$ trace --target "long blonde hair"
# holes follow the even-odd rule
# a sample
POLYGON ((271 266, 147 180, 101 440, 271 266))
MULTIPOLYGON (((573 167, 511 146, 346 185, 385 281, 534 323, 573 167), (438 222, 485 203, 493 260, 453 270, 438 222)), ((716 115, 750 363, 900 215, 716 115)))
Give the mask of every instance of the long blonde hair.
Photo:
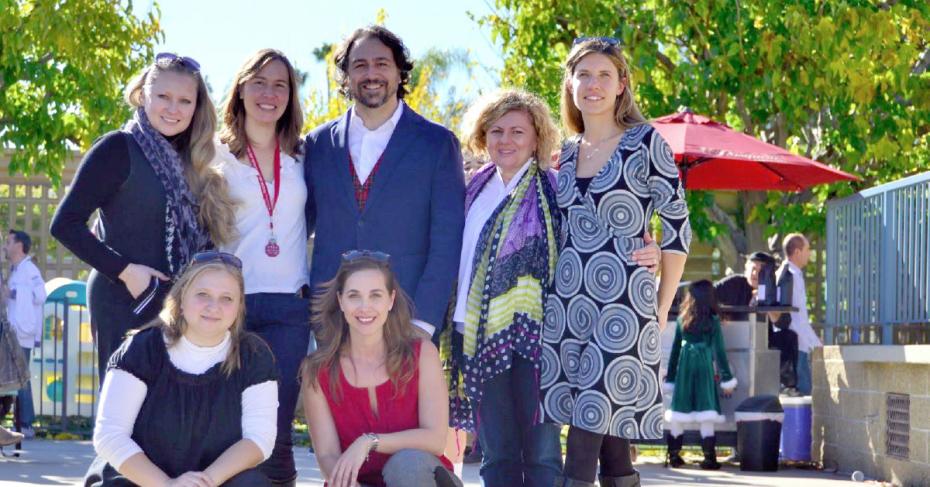
POLYGON ((238 158, 244 157, 248 140, 245 128, 246 113, 241 94, 243 85, 254 77, 266 66, 274 61, 279 61, 285 66, 288 73, 289 89, 289 98, 286 109, 276 124, 276 135, 283 151, 291 155, 300 154, 302 145, 300 136, 303 125, 303 116, 298 93, 298 79, 295 70, 289 60, 282 52, 272 49, 261 49, 246 60, 234 77, 231 88, 224 101, 223 114, 224 125, 219 134, 220 141, 228 145, 230 152, 238 158))
POLYGON ((159 315, 148 327, 159 327, 165 335, 169 347, 174 345, 184 334, 187 328, 187 323, 183 316, 182 308, 184 295, 192 284, 200 275, 210 271, 220 271, 225 272, 232 276, 238 284, 239 306, 235 320, 230 329, 230 348, 221 368, 228 377, 240 367, 240 349, 244 332, 245 310, 244 280, 241 269, 221 261, 211 261, 202 264, 192 263, 180 276, 174 284, 165 300, 162 310, 159 315))
POLYGON ((144 105, 143 91, 146 85, 151 85, 159 74, 166 72, 180 73, 192 77, 197 85, 197 101, 193 117, 189 127, 173 142, 182 160, 184 175, 199 205, 198 221, 203 228, 207 229, 214 244, 219 245, 232 242, 236 239, 235 201, 231 198, 225 178, 210 166, 215 156, 214 138, 216 127, 216 113, 205 83, 199 71, 192 68, 180 58, 165 58, 155 62, 134 78, 125 89, 124 98, 131 107, 138 108, 144 105))
POLYGON ((396 293, 394 304, 388 314, 383 333, 386 353, 385 362, 387 373, 396 391, 401 391, 412 378, 417 368, 413 346, 418 338, 412 323, 412 311, 409 299, 404 292, 388 263, 368 257, 360 257, 341 264, 334 279, 324 284, 324 291, 316 296, 313 302, 314 314, 310 320, 316 329, 318 349, 312 354, 305 358, 301 367, 301 380, 303 384, 319 388, 319 372, 324 368, 328 369, 331 395, 340 397, 339 377, 341 356, 349 351, 350 341, 349 327, 339 304, 339 298, 349 277, 357 272, 371 269, 380 271, 384 275, 388 293, 396 293))
POLYGON ((547 169, 560 142, 560 134, 552 119, 549 109, 545 102, 536 95, 520 90, 506 90, 488 95, 475 102, 467 112, 463 122, 464 146, 475 155, 486 153, 487 147, 487 133, 491 125, 505 115, 513 111, 521 111, 527 114, 532 122, 536 133, 537 147, 534 155, 540 169, 547 169))
POLYGON ((582 59, 589 54, 596 53, 606 56, 615 66, 620 80, 626 80, 625 90, 615 99, 614 119, 617 125, 624 129, 646 123, 646 119, 642 114, 635 100, 633 83, 626 59, 619 45, 597 38, 581 41, 573 47, 569 54, 564 67, 562 96, 560 104, 562 123, 565 129, 575 134, 585 132, 583 117, 579 109, 575 106, 571 89, 571 80, 575 69, 582 59))

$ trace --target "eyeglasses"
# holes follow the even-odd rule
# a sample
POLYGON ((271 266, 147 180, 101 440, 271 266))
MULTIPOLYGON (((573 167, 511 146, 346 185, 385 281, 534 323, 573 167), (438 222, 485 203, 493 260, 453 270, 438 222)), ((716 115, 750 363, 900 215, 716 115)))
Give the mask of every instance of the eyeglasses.
POLYGON ((194 254, 190 262, 190 265, 198 265, 216 262, 220 262, 234 267, 238 269, 242 269, 242 263, 241 259, 234 255, 229 253, 217 251, 205 251, 194 254))
POLYGON ((190 57, 184 56, 178 56, 177 54, 169 52, 161 52, 156 55, 155 60, 156 64, 164 60, 171 61, 177 60, 183 65, 194 71, 200 71, 200 65, 197 61, 190 57))
POLYGON ((353 262, 360 259, 367 258, 378 262, 387 264, 390 260, 390 255, 386 253, 378 251, 362 250, 351 250, 342 254, 342 262, 347 263, 353 262))
POLYGON ((572 47, 573 47, 581 43, 589 41, 593 41, 602 42, 615 47, 620 45, 619 39, 612 37, 578 37, 573 40, 572 47))

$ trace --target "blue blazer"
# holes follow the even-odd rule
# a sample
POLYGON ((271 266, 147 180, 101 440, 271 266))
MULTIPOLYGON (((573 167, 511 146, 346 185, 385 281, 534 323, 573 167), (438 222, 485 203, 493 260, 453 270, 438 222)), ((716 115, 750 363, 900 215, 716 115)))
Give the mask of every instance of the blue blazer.
POLYGON ((464 169, 458 140, 448 129, 425 119, 405 105, 402 114, 387 146, 371 187, 364 211, 359 211, 349 167, 349 152, 347 138, 350 113, 316 128, 306 137, 304 170, 308 193, 306 212, 308 235, 315 233, 310 275, 310 287, 316 292, 319 285, 333 278, 340 264, 342 252, 354 249, 376 250, 391 254, 391 265, 404 291, 412 298, 416 318, 435 326, 437 335, 442 328, 457 276, 464 223, 464 169))

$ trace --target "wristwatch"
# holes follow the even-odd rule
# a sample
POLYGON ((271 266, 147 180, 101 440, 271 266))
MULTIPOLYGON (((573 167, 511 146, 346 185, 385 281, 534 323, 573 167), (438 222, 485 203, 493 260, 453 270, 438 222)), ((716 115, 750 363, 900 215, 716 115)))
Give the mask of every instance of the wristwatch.
POLYGON ((378 435, 372 432, 369 432, 364 434, 371 442, 369 446, 368 452, 377 451, 378 446, 380 441, 378 435))

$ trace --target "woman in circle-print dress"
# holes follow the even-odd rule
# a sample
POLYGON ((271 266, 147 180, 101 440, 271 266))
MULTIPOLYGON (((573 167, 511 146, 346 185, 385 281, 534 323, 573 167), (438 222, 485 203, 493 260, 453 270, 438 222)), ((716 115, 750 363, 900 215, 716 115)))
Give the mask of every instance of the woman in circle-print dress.
POLYGON ((583 191, 578 185, 576 169, 580 136, 566 142, 561 153, 557 199, 563 219, 564 245, 556 267, 555 290, 547 302, 541 380, 544 408, 548 420, 593 432, 632 440, 662 438, 663 407, 658 374, 660 358, 660 331, 656 311, 656 284, 654 275, 630 259, 631 252, 645 245, 641 237, 653 214, 658 212, 662 225, 662 252, 687 253, 691 239, 688 210, 672 154, 666 142, 649 124, 642 124, 626 129, 609 160, 583 191))

